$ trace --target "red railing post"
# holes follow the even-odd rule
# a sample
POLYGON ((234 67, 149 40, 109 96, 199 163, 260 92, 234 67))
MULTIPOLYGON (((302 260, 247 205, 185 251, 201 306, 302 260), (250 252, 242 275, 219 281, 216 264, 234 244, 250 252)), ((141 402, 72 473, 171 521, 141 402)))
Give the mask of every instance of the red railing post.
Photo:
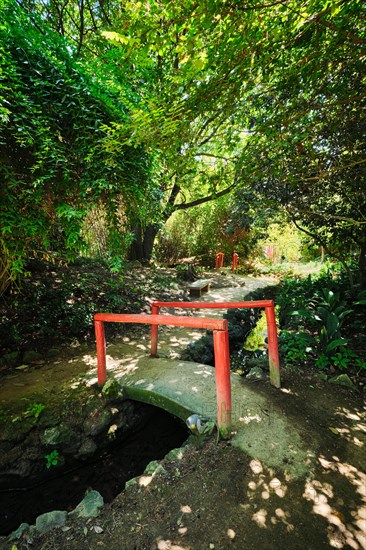
POLYGON ((230 363, 228 329, 227 326, 225 330, 214 330, 213 333, 214 346, 215 366, 216 389, 217 409, 217 415, 218 429, 223 436, 229 435, 231 426, 231 415, 232 411, 231 396, 230 363))
POLYGON ((232 271, 235 271, 238 267, 238 263, 239 257, 237 253, 233 253, 232 258, 232 271))
POLYGON ((278 388, 280 387, 280 367, 279 360, 278 341, 275 316, 274 303, 272 306, 266 307, 265 311, 267 323, 268 337, 268 352, 270 375, 270 380, 271 384, 278 388))
POLYGON ((105 382, 107 377, 106 372, 106 343, 105 336, 104 325, 103 321, 99 321, 95 320, 94 322, 96 339, 97 357, 98 384, 102 386, 105 382))
MULTIPOLYGON (((156 325, 152 324, 151 327, 151 340, 150 355, 151 357, 155 357, 157 356, 158 336, 158 327, 159 327, 156 323, 156 325)), ((160 310, 159 306, 152 304, 151 314, 159 314, 160 310)))
POLYGON ((216 269, 224 267, 223 266, 224 258, 224 254, 222 253, 217 253, 215 259, 215 267, 216 269))

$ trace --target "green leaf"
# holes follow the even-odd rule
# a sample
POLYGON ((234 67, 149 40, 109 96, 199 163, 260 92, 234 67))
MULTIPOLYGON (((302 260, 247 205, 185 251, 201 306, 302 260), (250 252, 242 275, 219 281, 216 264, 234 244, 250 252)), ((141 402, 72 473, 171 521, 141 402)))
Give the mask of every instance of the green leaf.
POLYGON ((329 353, 335 349, 348 343, 349 340, 343 338, 339 338, 330 342, 326 347, 326 352, 329 353))

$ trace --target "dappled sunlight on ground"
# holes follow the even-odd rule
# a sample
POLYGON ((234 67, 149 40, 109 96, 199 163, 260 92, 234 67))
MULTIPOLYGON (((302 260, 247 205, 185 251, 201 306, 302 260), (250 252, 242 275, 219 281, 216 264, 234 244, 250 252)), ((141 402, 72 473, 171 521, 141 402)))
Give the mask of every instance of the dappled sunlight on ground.
POLYGON ((345 407, 339 407, 334 414, 341 423, 340 426, 330 426, 330 430, 358 447, 366 447, 366 408, 364 405, 363 410, 352 411, 345 407))
POLYGON ((288 490, 288 477, 285 473, 280 476, 275 475, 273 469, 264 467, 261 461, 254 459, 249 462, 250 472, 249 480, 247 483, 246 498, 246 502, 241 504, 241 508, 247 513, 251 514, 251 519, 261 528, 268 528, 279 523, 283 524, 288 532, 293 530, 295 526, 291 522, 291 513, 285 510, 285 499, 283 506, 274 508, 272 503, 270 502, 273 498, 278 499, 284 499, 288 490), (257 506, 258 501, 263 503, 262 507, 253 513, 253 506, 257 506))
POLYGON ((185 547, 178 545, 174 544, 171 540, 163 540, 161 539, 157 541, 157 549, 160 550, 189 550, 189 547, 185 547))
MULTIPOLYGON (((338 457, 334 456, 330 460, 321 454, 317 459, 323 470, 317 475, 313 471, 310 477, 304 480, 304 484, 302 498, 311 505, 310 513, 321 517, 327 522, 326 530, 329 546, 333 548, 351 548, 355 550, 363 550, 366 546, 366 474, 350 464, 340 461, 338 457), (355 488, 354 498, 350 498, 349 487, 342 491, 342 482, 341 476, 355 488), (326 479, 321 481, 325 475, 326 479)), ((254 459, 249 462, 250 471, 246 483, 246 497, 240 507, 260 529, 267 529, 278 524, 284 525, 288 533, 292 532, 296 527, 296 517, 295 510, 289 508, 295 488, 292 484, 294 480, 286 473, 276 474, 272 468, 265 467, 261 461, 254 459), (279 499, 283 500, 283 505, 279 505, 279 499)), ((299 506, 306 513, 306 508, 299 506)))
MULTIPOLYGON (((125 354, 118 359, 108 354, 106 356, 107 374, 112 372, 115 379, 120 379, 125 376, 134 373, 138 368, 138 362, 141 356, 142 355, 130 354, 125 354)), ((97 363, 96 356, 84 355, 82 360, 90 367, 95 367, 95 374, 96 376, 97 363)), ((88 375, 87 380, 88 385, 90 385, 97 381, 97 376, 93 377, 93 382, 88 375)))
POLYGON ((357 550, 363 550, 366 546, 366 475, 355 467, 349 464, 341 462, 338 457, 334 456, 329 461, 321 454, 319 461, 324 470, 338 474, 345 477, 354 487, 360 498, 359 504, 354 499, 345 503, 341 494, 336 495, 332 484, 327 482, 322 482, 318 480, 309 480, 306 482, 303 497, 307 500, 313 503, 312 513, 322 516, 329 524, 327 528, 328 538, 330 546, 334 548, 341 548, 348 547, 357 550), (347 511, 347 518, 344 509, 346 504, 347 511))
POLYGON ((196 371, 193 373, 201 376, 204 378, 213 377, 214 375, 214 371, 203 367, 196 371))

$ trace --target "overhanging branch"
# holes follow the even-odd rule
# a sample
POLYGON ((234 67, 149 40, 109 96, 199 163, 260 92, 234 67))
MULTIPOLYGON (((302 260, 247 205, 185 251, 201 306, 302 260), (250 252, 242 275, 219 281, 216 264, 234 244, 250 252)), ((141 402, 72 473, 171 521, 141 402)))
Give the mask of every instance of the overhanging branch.
POLYGON ((186 209, 206 203, 221 197, 230 193, 236 186, 238 182, 236 178, 235 181, 229 186, 223 190, 217 193, 213 194, 188 202, 181 203, 174 206, 173 211, 186 209))

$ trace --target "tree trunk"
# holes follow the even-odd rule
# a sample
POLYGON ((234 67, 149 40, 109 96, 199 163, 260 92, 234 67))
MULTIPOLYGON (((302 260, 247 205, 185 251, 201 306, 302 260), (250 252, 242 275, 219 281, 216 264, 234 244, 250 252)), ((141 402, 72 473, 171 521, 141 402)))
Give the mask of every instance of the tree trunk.
POLYGON ((156 236, 159 230, 159 225, 153 224, 148 226, 147 226, 145 230, 142 229, 141 225, 135 226, 133 231, 135 238, 131 246, 129 254, 129 260, 137 260, 144 263, 150 261, 156 236))
POLYGON ((364 230, 364 235, 362 240, 361 242, 361 246, 358 263, 359 275, 359 282, 362 289, 366 289, 366 233, 364 230))

